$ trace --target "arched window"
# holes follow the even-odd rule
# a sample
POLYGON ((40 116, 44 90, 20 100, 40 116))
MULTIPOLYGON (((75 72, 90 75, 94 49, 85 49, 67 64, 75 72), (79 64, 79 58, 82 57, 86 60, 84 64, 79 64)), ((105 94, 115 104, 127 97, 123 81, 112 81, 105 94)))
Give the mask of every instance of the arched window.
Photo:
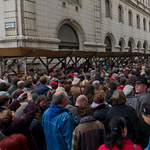
POLYGON ((118 20, 119 22, 123 22, 122 11, 122 7, 120 5, 118 8, 118 20))
POLYGON ((106 12, 106 17, 111 17, 110 14, 110 4, 109 0, 105 0, 106 12))
POLYGON ((123 45, 122 41, 119 41, 120 51, 121 53, 123 49, 123 45))
POLYGON ((106 48, 106 52, 111 52, 112 50, 112 46, 110 38, 107 36, 105 39, 106 48))
POLYGON ((146 31, 146 19, 144 17, 143 22, 143 30, 146 31))
POLYGON ((76 31, 69 25, 67 24, 65 24, 61 26, 58 33, 58 39, 62 41, 59 43, 59 49, 74 49, 78 50, 79 49, 79 45, 78 38, 76 31))
POLYGON ((130 10, 128 13, 128 16, 129 26, 132 26, 132 14, 130 10))
POLYGON ((144 52, 145 53, 146 53, 147 47, 147 42, 145 40, 143 44, 144 52))
POLYGON ((132 45, 131 41, 128 42, 129 52, 132 52, 132 45))
POLYGON ((140 18, 138 14, 136 19, 137 21, 137 28, 140 29, 140 18))
POLYGON ((141 46, 140 42, 139 41, 137 45, 138 51, 139 52, 140 52, 141 46))

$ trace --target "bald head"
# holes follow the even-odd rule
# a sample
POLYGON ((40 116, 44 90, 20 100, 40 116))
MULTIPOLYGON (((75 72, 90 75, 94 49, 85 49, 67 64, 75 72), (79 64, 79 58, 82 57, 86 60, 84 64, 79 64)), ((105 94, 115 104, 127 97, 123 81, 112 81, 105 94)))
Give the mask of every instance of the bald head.
POLYGON ((85 95, 82 95, 78 96, 76 100, 76 104, 74 105, 79 106, 83 104, 88 102, 88 100, 86 96, 85 95))
POLYGON ((17 82, 17 86, 19 89, 23 89, 24 87, 24 81, 19 81, 17 82))

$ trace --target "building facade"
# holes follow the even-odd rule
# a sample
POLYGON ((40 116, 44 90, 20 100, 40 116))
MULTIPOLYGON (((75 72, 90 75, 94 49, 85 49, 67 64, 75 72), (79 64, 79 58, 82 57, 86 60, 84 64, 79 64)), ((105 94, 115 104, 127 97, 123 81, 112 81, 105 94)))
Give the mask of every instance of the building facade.
POLYGON ((0 0, 0 48, 15 47, 27 47, 44 49, 57 51, 60 50, 64 50, 68 49, 73 50, 89 51, 102 52, 131 52, 150 53, 150 0, 8 0, 6 1, 0 0))

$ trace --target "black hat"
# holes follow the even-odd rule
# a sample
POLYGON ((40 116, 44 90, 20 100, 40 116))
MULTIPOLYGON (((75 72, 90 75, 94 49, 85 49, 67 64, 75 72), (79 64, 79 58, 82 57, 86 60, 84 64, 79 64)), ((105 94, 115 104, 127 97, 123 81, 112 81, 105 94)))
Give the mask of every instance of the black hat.
POLYGON ((146 84, 149 88, 150 86, 150 85, 147 81, 147 78, 143 77, 138 77, 137 81, 135 82, 137 83, 141 83, 146 84))

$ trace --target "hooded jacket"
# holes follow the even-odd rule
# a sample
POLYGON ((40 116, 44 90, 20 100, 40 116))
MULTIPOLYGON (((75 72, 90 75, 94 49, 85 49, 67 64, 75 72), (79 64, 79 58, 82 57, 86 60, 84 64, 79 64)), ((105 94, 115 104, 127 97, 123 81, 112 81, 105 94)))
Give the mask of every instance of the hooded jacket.
POLYGON ((44 95, 46 96, 48 91, 50 90, 45 84, 41 84, 37 87, 35 87, 37 88, 33 91, 39 95, 37 96, 44 95))
POLYGON ((51 149, 60 150, 69 150, 71 149, 71 145, 72 133, 75 127, 75 119, 69 114, 69 110, 63 107, 53 104, 44 112, 42 119, 42 123, 45 135, 47 147, 48 150, 53 150, 51 149))

